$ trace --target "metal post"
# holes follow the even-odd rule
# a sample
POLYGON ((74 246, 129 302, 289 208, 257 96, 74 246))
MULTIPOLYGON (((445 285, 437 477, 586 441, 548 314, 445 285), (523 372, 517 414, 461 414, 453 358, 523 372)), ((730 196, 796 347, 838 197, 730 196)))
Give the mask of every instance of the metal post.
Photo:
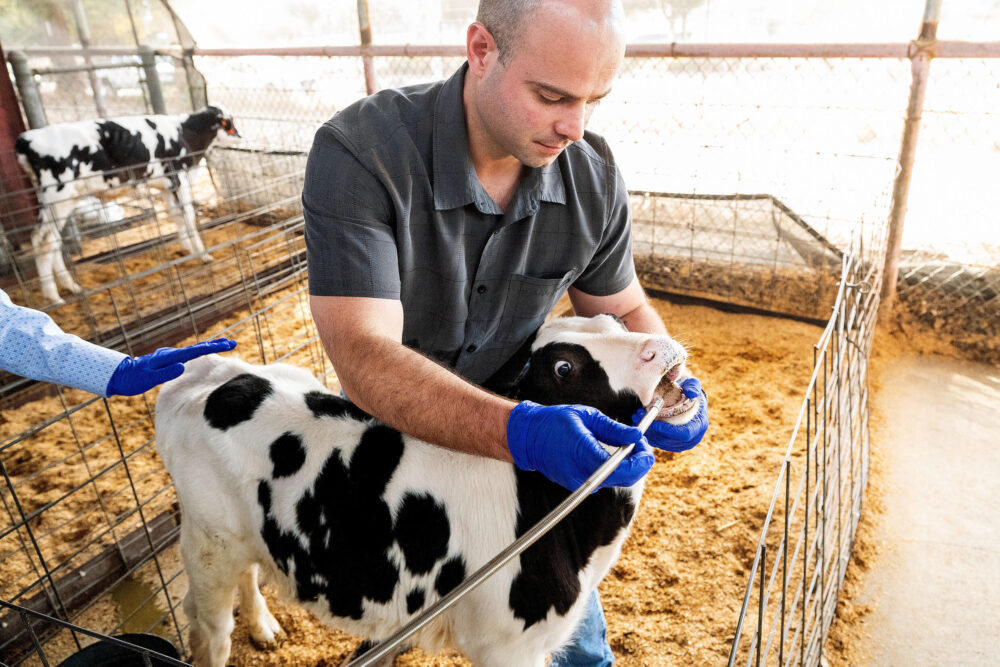
POLYGON ((83 50, 83 57, 86 64, 89 81, 93 92, 96 110, 99 117, 104 118, 108 116, 102 88, 95 71, 92 59, 88 52, 90 45, 90 35, 82 0, 74 0, 73 5, 73 10, 77 31, 83 50))
POLYGON ((33 129, 46 126, 47 122, 39 91, 35 81, 33 73, 29 65, 27 56, 22 51, 11 51, 8 56, 8 61, 10 62, 21 101, 29 128, 33 129))
POLYGON ((207 84, 203 75, 199 72, 195 66, 193 58, 193 48, 189 48, 184 50, 182 58, 182 63, 187 81, 192 110, 197 110, 207 105, 207 84))
POLYGON ((362 51, 362 58, 364 70, 366 90, 369 95, 377 91, 379 89, 376 78, 373 59, 368 50, 372 44, 372 36, 368 5, 368 0, 357 0, 357 8, 362 51))
POLYGON ((157 114, 166 114, 167 111, 161 83, 156 66, 156 54, 154 49, 147 45, 139 45, 139 53, 145 76, 149 97, 153 112, 157 114))
POLYGON ((893 191, 881 295, 882 303, 880 311, 883 317, 891 314, 895 301, 903 228, 911 179, 922 115, 930 64, 936 43, 936 32, 940 14, 942 0, 926 0, 925 12, 919 37, 911 44, 911 65, 912 81, 893 191))

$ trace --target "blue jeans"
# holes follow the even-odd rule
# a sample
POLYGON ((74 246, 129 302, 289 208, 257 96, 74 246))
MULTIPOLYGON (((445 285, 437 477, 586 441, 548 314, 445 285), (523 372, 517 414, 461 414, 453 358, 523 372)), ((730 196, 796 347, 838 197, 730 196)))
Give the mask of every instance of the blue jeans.
POLYGON ((552 657, 549 667, 608 667, 614 664, 614 657, 606 638, 607 626, 597 591, 591 595, 580 623, 570 643, 552 657))

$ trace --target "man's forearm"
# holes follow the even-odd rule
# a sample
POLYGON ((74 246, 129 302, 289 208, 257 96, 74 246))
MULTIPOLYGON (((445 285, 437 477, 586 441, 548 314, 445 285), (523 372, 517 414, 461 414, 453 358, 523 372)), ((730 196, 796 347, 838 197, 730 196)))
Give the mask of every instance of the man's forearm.
POLYGON ((629 331, 663 335, 667 335, 667 330, 660 316, 650 304, 646 302, 629 312, 621 316, 621 320, 629 331))
POLYGON ((386 338, 365 337, 354 340, 338 349, 331 342, 323 341, 335 365, 345 393, 360 407, 393 427, 413 436, 445 447, 507 461, 512 461, 506 441, 506 423, 515 403, 480 389, 431 360, 399 343, 386 338))

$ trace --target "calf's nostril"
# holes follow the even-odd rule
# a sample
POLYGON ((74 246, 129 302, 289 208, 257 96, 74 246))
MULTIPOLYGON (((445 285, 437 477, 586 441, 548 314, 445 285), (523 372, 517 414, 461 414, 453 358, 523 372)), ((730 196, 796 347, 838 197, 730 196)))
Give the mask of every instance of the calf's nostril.
POLYGON ((657 354, 655 350, 644 350, 641 356, 642 361, 646 362, 650 362, 656 358, 657 354))

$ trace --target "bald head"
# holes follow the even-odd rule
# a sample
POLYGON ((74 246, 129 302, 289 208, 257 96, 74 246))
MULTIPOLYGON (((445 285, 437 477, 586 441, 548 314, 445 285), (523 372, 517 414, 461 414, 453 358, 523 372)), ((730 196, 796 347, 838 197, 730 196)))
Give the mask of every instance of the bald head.
POLYGON ((581 15, 599 26, 608 26, 620 32, 624 27, 624 10, 620 0, 480 0, 477 16, 477 21, 483 24, 493 37, 497 48, 499 60, 506 64, 517 51, 521 38, 527 29, 528 21, 537 10, 544 8, 549 13, 554 12, 558 14, 573 13, 581 15))

